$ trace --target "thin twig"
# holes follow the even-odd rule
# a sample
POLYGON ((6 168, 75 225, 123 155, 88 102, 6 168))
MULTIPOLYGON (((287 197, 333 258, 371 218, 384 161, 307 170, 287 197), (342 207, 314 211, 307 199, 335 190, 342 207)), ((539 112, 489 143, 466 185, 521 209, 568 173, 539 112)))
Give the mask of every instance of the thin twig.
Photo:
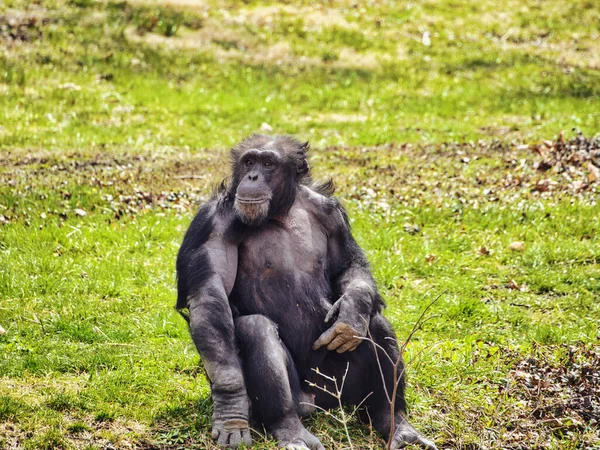
MULTIPOLYGON (((375 346, 384 352, 385 356, 387 357, 391 364, 393 364, 395 363, 393 359, 388 355, 386 350, 379 344, 375 343, 371 338, 365 337, 358 337, 362 340, 364 340, 370 342, 375 346)), ((386 339, 393 339, 390 337, 386 337, 386 339)), ((368 332, 369 337, 370 336, 370 332, 368 332)))
POLYGON ((410 333, 408 337, 402 346, 401 351, 401 355, 404 351, 404 350, 417 330, 421 327, 422 323, 424 323, 423 318, 427 312, 441 297, 446 292, 444 291, 437 296, 433 301, 428 304, 419 317, 413 326, 413 328, 410 333))
MULTIPOLYGON (((399 349, 398 359, 395 362, 386 350, 380 345, 375 343, 369 328, 367 330, 368 338, 362 338, 368 340, 372 343, 380 373, 385 394, 390 406, 390 429, 387 444, 387 449, 390 450, 395 433, 395 411, 396 397, 400 382, 404 376, 406 365, 403 366, 400 374, 398 374, 398 369, 402 363, 403 359, 403 355, 407 346, 416 332, 421 329, 424 323, 436 316, 434 316, 424 319, 425 315, 429 310, 441 297, 446 292, 442 292, 431 302, 427 305, 414 324, 412 329, 407 338, 399 349), (392 394, 390 397, 386 382, 386 378, 383 371, 377 349, 379 348, 384 353, 392 365, 393 387, 392 394)), ((397 346, 397 338, 387 337, 385 338, 395 341, 397 346)))
POLYGON ((328 416, 341 423, 342 423, 342 419, 339 418, 324 408, 312 403, 308 402, 300 402, 299 404, 310 406, 314 407, 326 414, 328 416))
MULTIPOLYGON (((335 393, 328 390, 326 386, 322 387, 317 384, 306 380, 310 387, 314 387, 332 396, 337 399, 340 410, 341 418, 334 415, 332 413, 317 405, 306 402, 300 402, 303 404, 311 405, 324 412, 328 416, 333 418, 344 426, 345 433, 351 450, 354 450, 352 441, 347 424, 350 418, 353 416, 354 412, 348 417, 347 417, 343 407, 342 394, 344 386, 349 369, 349 363, 348 361, 340 386, 338 386, 337 378, 326 375, 322 373, 317 369, 312 369, 316 374, 324 378, 333 382, 335 387, 335 393)), ((368 396, 362 401, 364 402, 368 396)))
MULTIPOLYGON (((373 346, 376 359, 382 380, 385 394, 389 402, 393 402, 389 395, 385 381, 385 378, 377 350, 378 343, 377 345, 373 338, 368 326, 367 331, 369 339, 373 346)), ((391 358, 386 351, 382 348, 385 355, 386 355, 391 362, 391 358)))
POLYGON ((336 392, 338 395, 338 401, 340 408, 340 412, 342 419, 347 438, 351 449, 354 450, 354 449, 348 428, 347 421, 346 417, 341 398, 341 394, 349 368, 349 363, 348 361, 344 375, 342 378, 341 388, 338 391, 337 382, 336 380, 335 384, 336 388, 336 392))

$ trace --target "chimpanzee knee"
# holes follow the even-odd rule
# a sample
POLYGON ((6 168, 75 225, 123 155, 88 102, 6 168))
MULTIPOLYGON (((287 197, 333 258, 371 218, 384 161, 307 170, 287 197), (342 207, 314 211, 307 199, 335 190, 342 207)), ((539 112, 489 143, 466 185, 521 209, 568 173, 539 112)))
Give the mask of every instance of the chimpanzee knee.
POLYGON ((255 314, 239 317, 234 320, 236 339, 241 350, 246 350, 252 347, 264 345, 274 339, 279 340, 276 324, 264 315, 255 314))

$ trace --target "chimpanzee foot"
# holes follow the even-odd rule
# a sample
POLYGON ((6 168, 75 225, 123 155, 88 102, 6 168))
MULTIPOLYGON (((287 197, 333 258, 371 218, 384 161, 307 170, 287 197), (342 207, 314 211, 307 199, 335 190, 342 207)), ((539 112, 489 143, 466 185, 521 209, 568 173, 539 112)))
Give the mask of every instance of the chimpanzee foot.
POLYGON ((284 420, 272 429, 271 433, 276 439, 280 441, 279 447, 286 450, 325 450, 325 449, 318 439, 313 435, 297 420, 284 420))
POLYGON ((424 437, 407 422, 403 421, 397 426, 392 442, 391 449, 399 449, 403 448, 407 445, 418 445, 427 450, 437 450, 437 448, 433 442, 424 437))

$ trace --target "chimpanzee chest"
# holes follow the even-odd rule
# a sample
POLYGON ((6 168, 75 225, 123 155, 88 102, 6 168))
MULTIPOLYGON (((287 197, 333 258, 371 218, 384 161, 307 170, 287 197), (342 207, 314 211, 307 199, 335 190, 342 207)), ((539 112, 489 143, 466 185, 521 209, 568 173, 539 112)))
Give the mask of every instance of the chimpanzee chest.
POLYGON ((238 249, 238 268, 236 280, 232 294, 232 300, 242 314, 264 314, 279 323, 278 316, 295 311, 303 315, 321 315, 323 311, 322 300, 330 297, 331 289, 328 282, 326 257, 327 247, 327 236, 318 223, 307 211, 299 207, 293 207, 283 223, 271 222, 248 236, 238 249))

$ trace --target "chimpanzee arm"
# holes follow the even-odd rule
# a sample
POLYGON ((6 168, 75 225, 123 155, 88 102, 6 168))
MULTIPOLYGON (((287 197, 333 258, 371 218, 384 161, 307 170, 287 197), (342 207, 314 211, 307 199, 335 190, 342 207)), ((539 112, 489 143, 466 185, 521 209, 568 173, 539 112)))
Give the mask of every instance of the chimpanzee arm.
POLYGON ((332 277, 333 291, 338 298, 327 315, 326 322, 336 318, 332 326, 322 334, 312 348, 317 349, 326 345, 328 350, 335 350, 339 353, 353 350, 362 342, 362 338, 366 336, 371 316, 380 311, 383 304, 376 285, 370 271, 369 264, 364 253, 355 240, 351 233, 349 221, 346 212, 337 201, 330 199, 334 204, 334 211, 330 218, 332 228, 329 233, 328 250, 329 265, 332 277))
POLYGON ((202 207, 190 226, 180 249, 177 261, 178 287, 178 308, 188 308, 190 333, 199 353, 211 384, 211 390, 214 403, 213 424, 213 437, 220 445, 235 447, 242 442, 251 445, 251 440, 248 425, 249 404, 240 361, 235 340, 234 323, 228 297, 235 281, 237 268, 237 246, 226 239, 226 232, 230 222, 227 212, 220 209, 217 200, 213 200, 202 207))

